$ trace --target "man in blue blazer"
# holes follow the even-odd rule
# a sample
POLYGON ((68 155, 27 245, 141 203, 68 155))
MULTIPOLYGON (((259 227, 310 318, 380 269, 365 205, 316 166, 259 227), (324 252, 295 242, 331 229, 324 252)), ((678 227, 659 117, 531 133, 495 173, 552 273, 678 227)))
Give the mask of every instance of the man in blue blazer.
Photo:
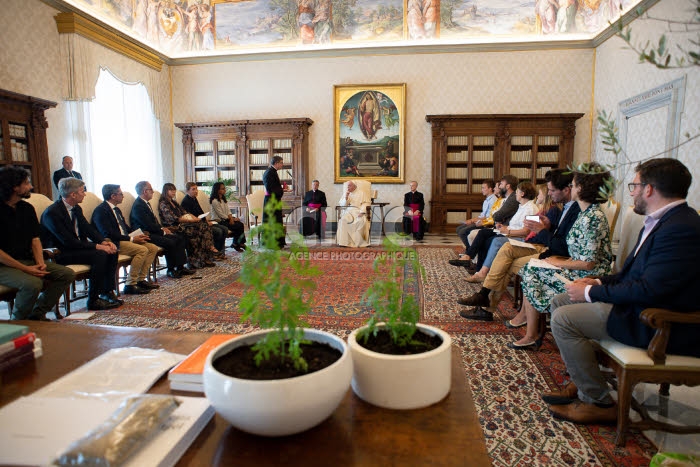
MULTIPOLYGON (((627 185, 634 202, 634 212, 645 216, 645 222, 634 250, 618 274, 595 278, 579 279, 566 287, 567 293, 556 296, 552 303, 553 314, 551 324, 553 334, 572 381, 562 390, 543 394, 542 399, 550 405, 549 409, 555 418, 581 423, 613 423, 618 412, 608 386, 598 366, 590 339, 598 340, 610 337, 627 345, 642 348, 647 347, 655 331, 640 321, 640 312, 649 307, 668 308, 678 312, 690 312, 697 309, 697 292, 700 288, 700 275, 691 272, 700 264, 700 216, 685 201, 692 179, 690 172, 679 160, 666 158, 648 160, 637 167, 634 181, 627 185)), ((699 337, 700 325, 685 325, 672 327, 667 353, 700 357, 699 337)))
POLYGON ((155 193, 149 181, 141 181, 136 184, 135 189, 138 196, 133 204, 130 217, 133 229, 139 228, 150 236, 150 242, 164 249, 167 266, 167 276, 177 279, 185 275, 191 275, 195 273, 184 266, 187 261, 186 250, 186 239, 183 235, 161 225, 158 221, 149 203, 155 193))
POLYGON ((102 236, 85 218, 79 205, 85 197, 85 183, 78 179, 70 177, 61 179, 58 185, 60 198, 45 210, 41 217, 42 235, 42 242, 45 246, 58 248, 61 252, 56 258, 57 263, 65 265, 72 264, 85 264, 90 266, 87 309, 92 310, 104 310, 120 306, 123 302, 117 299, 114 293, 118 254, 116 245, 102 236))
POLYGON ((146 280, 159 249, 155 244, 149 242, 148 234, 130 235, 134 230, 127 223, 118 205, 123 202, 124 195, 119 185, 108 184, 103 186, 102 191, 104 202, 96 207, 92 215, 92 223, 105 238, 109 238, 117 245, 119 252, 132 258, 128 275, 125 281, 123 294, 145 294, 160 287, 146 280))

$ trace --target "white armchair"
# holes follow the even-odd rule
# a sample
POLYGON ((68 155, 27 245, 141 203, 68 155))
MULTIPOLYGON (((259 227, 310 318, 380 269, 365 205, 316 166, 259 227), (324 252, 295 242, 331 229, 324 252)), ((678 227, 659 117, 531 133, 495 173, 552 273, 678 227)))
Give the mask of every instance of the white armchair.
POLYGON ((337 244, 345 246, 364 247, 369 246, 371 242, 371 222, 372 218, 371 205, 372 193, 371 182, 364 180, 354 180, 352 181, 356 186, 355 193, 359 194, 357 200, 352 206, 348 206, 342 203, 347 192, 350 181, 344 183, 341 198, 336 206, 336 216, 338 225, 336 238, 337 244))

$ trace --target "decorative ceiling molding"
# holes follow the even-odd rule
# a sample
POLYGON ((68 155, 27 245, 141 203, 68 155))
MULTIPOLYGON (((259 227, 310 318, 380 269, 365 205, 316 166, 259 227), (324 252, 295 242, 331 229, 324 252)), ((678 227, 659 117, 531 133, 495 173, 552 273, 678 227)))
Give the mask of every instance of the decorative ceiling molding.
MULTIPOLYGON (((488 42, 458 43, 453 44, 437 43, 402 45, 383 45, 360 47, 343 47, 313 48, 293 50, 267 50, 236 53, 214 53, 206 55, 173 58, 163 54, 81 10, 61 0, 41 0, 45 3, 63 12, 58 14, 56 18, 59 33, 77 33, 98 43, 159 71, 164 63, 170 66, 231 62, 350 57, 355 56, 374 56, 420 54, 499 52, 580 49, 594 49, 617 33, 617 25, 626 26, 661 0, 642 0, 636 7, 624 14, 622 18, 592 38, 575 39, 509 40, 505 38, 488 42)), ((211 0, 212 4, 223 2, 225 0, 211 0)))
POLYGON ((160 71, 165 61, 158 55, 146 49, 140 44, 136 43, 112 30, 102 26, 85 17, 73 12, 64 12, 54 16, 59 34, 78 34, 147 66, 160 71))

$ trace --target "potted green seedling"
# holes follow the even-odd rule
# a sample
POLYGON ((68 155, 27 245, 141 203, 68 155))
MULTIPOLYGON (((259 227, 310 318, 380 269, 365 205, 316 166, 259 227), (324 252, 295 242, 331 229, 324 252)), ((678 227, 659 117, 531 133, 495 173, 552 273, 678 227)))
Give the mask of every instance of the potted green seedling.
POLYGON ((398 246, 399 239, 387 238, 384 242, 385 251, 376 258, 374 264, 375 272, 383 278, 373 283, 365 294, 364 299, 373 309, 373 313, 365 326, 352 332, 348 339, 354 366, 352 388, 357 396, 374 405, 394 409, 413 409, 427 406, 442 400, 449 392, 451 381, 451 337, 444 331, 418 322, 420 318, 420 306, 414 296, 404 294, 405 289, 417 285, 423 273, 416 250, 398 246))
POLYGON ((271 220, 258 226, 262 239, 262 247, 256 250, 247 250, 244 254, 239 280, 245 290, 239 306, 244 320, 263 329, 241 336, 221 345, 210 354, 205 364, 204 377, 205 394, 219 413, 237 428, 251 433, 268 436, 280 436, 301 432, 322 422, 335 410, 348 390, 352 373, 352 361, 345 342, 336 336, 319 330, 307 329, 302 317, 311 309, 315 284, 312 278, 320 272, 309 264, 308 251, 301 240, 293 242, 291 251, 279 250, 276 239, 283 231, 283 226, 274 221, 273 213, 280 203, 268 203, 265 209, 271 220))

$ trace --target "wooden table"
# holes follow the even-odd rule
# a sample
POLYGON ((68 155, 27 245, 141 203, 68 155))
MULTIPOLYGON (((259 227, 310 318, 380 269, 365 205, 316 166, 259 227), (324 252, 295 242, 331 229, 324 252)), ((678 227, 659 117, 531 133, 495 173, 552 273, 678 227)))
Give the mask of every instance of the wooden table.
MULTIPOLYGON (((411 466, 415 465, 450 466, 461 465, 478 466, 491 465, 458 350, 453 348, 451 392, 443 401, 426 409, 395 411, 374 407, 357 398, 350 389, 333 416, 316 427, 301 434, 280 438, 267 438, 250 435, 237 430, 216 414, 179 462, 177 466, 232 465, 278 466, 411 466)), ((6 372, 0 385, 0 405, 4 406, 17 398, 31 393, 112 348, 131 346, 162 349, 185 354, 193 350, 208 337, 206 333, 74 324, 24 321, 15 323, 28 325, 43 341, 44 355, 32 365, 6 372)), ((165 376, 151 389, 152 393, 171 393, 165 376)), ((174 390, 172 394, 193 395, 174 390)))

